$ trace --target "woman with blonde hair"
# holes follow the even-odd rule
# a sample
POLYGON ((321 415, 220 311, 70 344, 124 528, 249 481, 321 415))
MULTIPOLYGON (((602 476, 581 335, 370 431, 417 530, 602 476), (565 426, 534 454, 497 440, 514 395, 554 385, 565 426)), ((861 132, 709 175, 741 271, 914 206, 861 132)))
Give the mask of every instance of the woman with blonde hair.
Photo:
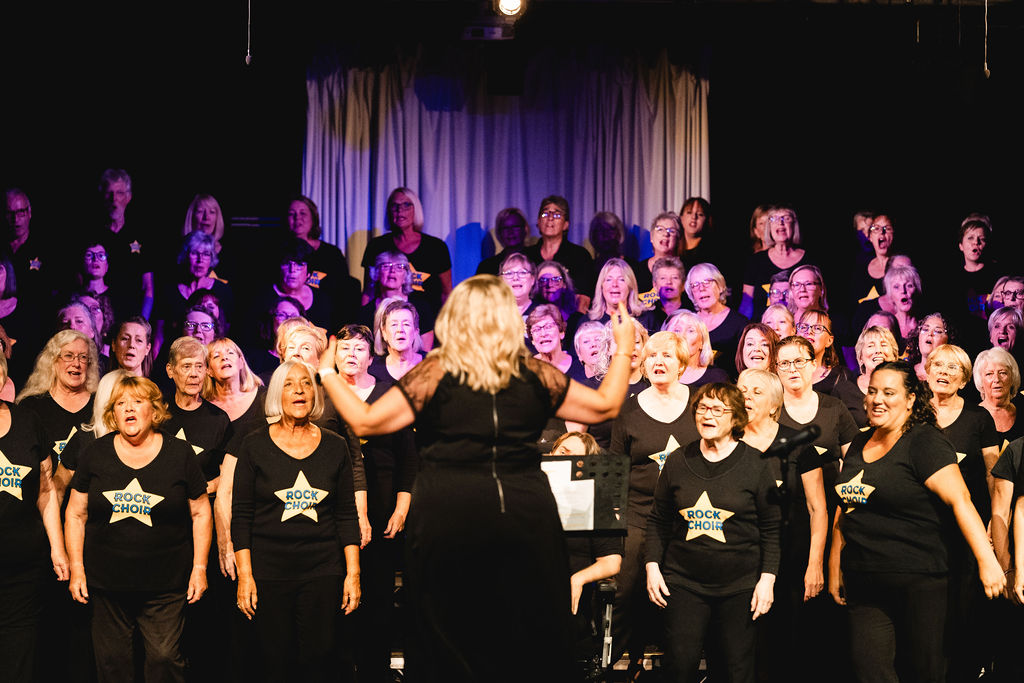
POLYGON ((975 385, 981 397, 980 405, 988 411, 993 418, 1000 441, 1001 448, 1024 434, 1024 420, 1018 420, 1024 403, 1019 394, 1021 379, 1018 365, 1012 354, 997 346, 980 352, 974 361, 973 376, 975 385))
POLYGON ((726 305, 729 292, 724 277, 717 267, 710 263, 700 263, 692 267, 686 277, 685 291, 693 304, 697 315, 707 328, 710 342, 715 352, 716 364, 724 370, 730 378, 736 375, 734 360, 740 335, 744 327, 750 322, 747 318, 726 305))
POLYGON ((80 430, 81 424, 89 419, 92 409, 92 396, 98 384, 98 355, 96 345, 83 333, 71 329, 60 331, 48 340, 37 357, 34 369, 15 401, 39 417, 43 428, 43 439, 47 445, 46 452, 50 455, 58 499, 62 502, 66 486, 70 481, 79 452, 87 445, 89 440, 80 430), (61 467, 65 459, 69 459, 70 467, 61 467))
POLYGON ((617 309, 620 302, 626 305, 627 310, 632 317, 637 319, 649 332, 653 325, 653 311, 642 303, 638 296, 637 281, 632 269, 626 261, 618 257, 608 259, 599 271, 594 295, 587 315, 589 319, 604 322, 608 321, 617 309))
MULTIPOLYGON (((373 404, 366 404, 338 375, 335 365, 336 340, 321 358, 320 380, 341 415, 361 437, 390 433, 415 424, 422 462, 406 528, 408 553, 405 577, 415 627, 406 652, 409 673, 425 681, 443 677, 497 682, 530 680, 563 681, 573 679, 566 545, 549 483, 539 467, 539 455, 535 444, 550 416, 587 424, 615 417, 625 395, 629 370, 629 352, 617 351, 602 385, 596 391, 570 380, 552 366, 526 356, 523 322, 510 289, 498 278, 480 274, 458 284, 440 311, 435 328, 440 345, 373 404), (538 658, 546 667, 540 680, 534 663, 538 658)), ((612 321, 620 349, 633 342, 633 330, 623 305, 612 321)))
POLYGON ((714 382, 729 382, 729 376, 720 368, 712 366, 715 355, 711 345, 709 333, 703 321, 693 311, 681 310, 667 318, 661 329, 676 333, 688 345, 688 363, 681 373, 679 381, 689 386, 691 391, 704 384, 714 382))

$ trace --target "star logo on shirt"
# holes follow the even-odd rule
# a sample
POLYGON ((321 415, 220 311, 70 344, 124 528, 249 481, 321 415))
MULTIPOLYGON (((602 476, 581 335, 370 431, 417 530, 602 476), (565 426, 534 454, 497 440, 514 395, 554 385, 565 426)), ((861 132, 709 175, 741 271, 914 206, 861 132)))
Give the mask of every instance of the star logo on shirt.
POLYGON ((728 511, 714 507, 711 502, 707 491, 704 490, 693 507, 679 510, 679 514, 683 516, 688 526, 686 541, 705 535, 722 543, 726 543, 723 526, 724 521, 733 516, 733 512, 728 511))
POLYGON ((858 300, 858 303, 861 303, 879 298, 880 295, 875 286, 873 285, 866 296, 858 300))
POLYGON ((308 276, 306 283, 309 286, 315 288, 319 288, 321 282, 326 278, 327 274, 323 272, 319 271, 312 271, 308 276))
POLYGON ((819 455, 824 455, 828 452, 827 448, 816 445, 814 445, 814 447, 819 455))
POLYGON ((300 470, 292 487, 275 491, 275 495, 284 502, 284 508, 281 519, 282 522, 298 515, 303 515, 318 523, 316 505, 329 495, 328 491, 312 487, 302 471, 300 470))
POLYGON ((182 440, 189 444, 194 451, 196 455, 200 454, 205 450, 201 447, 196 445, 191 444, 188 440, 186 436, 183 428, 179 428, 178 432, 175 434, 175 438, 182 440))
POLYGON ((657 463, 659 468, 659 473, 663 468, 666 460, 669 454, 679 448, 679 444, 673 435, 670 435, 667 441, 665 449, 662 451, 654 453, 647 457, 657 463))
POLYGON ((1005 438, 999 450, 999 454, 1002 455, 1002 454, 1008 446, 1010 442, 1007 440, 1005 438))
POLYGON ((132 254, 141 254, 141 243, 137 240, 135 240, 129 244, 130 249, 132 254))
POLYGON ((846 483, 837 484, 834 488, 839 496, 847 506, 846 511, 848 513, 852 512, 855 508, 853 506, 858 504, 862 505, 867 503, 868 499, 876 488, 862 481, 864 470, 862 469, 859 473, 846 483))
POLYGON ((41 269, 42 261, 37 257, 29 260, 29 269, 33 271, 38 271, 41 269))
POLYGON ((18 500, 22 500, 22 480, 33 468, 21 465, 16 465, 10 462, 1 450, 0 452, 0 492, 5 492, 11 495, 18 500))
POLYGON ((961 463, 967 456, 967 454, 962 452, 956 452, 957 464, 961 463))
POLYGON ((137 478, 133 478, 131 482, 122 490, 104 491, 103 495, 112 503, 112 513, 108 523, 113 524, 124 519, 133 518, 147 526, 152 527, 151 516, 151 509, 165 499, 163 496, 145 492, 142 488, 137 478))
POLYGON ((58 461, 60 461, 60 456, 73 436, 77 433, 77 427, 73 426, 66 438, 62 440, 56 440, 54 443, 53 450, 58 456, 58 461))
POLYGON ((639 294, 638 297, 641 303, 646 307, 651 307, 660 301, 659 290, 655 287, 648 291, 639 294))
POLYGON ((423 285, 427 279, 429 279, 430 275, 429 273, 421 272, 417 270, 410 264, 409 268, 412 276, 412 288, 417 291, 423 291, 423 285))

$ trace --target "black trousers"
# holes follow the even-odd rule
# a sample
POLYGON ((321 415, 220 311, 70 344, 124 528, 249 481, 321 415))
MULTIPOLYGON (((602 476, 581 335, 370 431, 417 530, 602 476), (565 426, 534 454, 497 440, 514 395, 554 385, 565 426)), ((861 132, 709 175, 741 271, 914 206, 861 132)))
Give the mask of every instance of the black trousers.
POLYGON ((665 628, 665 647, 670 673, 667 680, 677 683, 696 683, 700 661, 707 642, 707 650, 714 653, 708 667, 716 683, 753 683, 755 679, 755 658, 756 628, 750 610, 752 590, 723 597, 702 595, 674 583, 669 583, 668 605, 664 612, 665 628))
POLYGON ((124 683, 133 681, 135 676, 133 638, 137 629, 144 647, 144 674, 146 683, 180 683, 184 681, 184 660, 181 649, 186 597, 183 592, 162 593, 106 591, 90 587, 90 596, 93 607, 92 635, 99 683, 124 683))
POLYGON ((612 622, 612 660, 613 664, 627 652, 632 662, 642 659, 645 647, 657 638, 661 631, 661 612, 650 602, 646 588, 646 570, 644 558, 645 530, 638 527, 628 526, 620 572, 616 577, 616 590, 612 622))
POLYGON ((946 575, 886 573, 878 572, 867 573, 845 572, 844 577, 850 628, 850 652, 853 670, 857 680, 866 683, 944 683, 946 672, 944 640, 947 623, 948 580, 946 575))
POLYGON ((32 570, 11 576, 0 576, 0 679, 14 683, 27 683, 36 680, 39 646, 43 609, 44 582, 42 570, 32 570))
POLYGON ((354 656, 358 671, 360 683, 391 683, 391 643, 396 634, 395 603, 395 572, 399 565, 402 551, 402 536, 390 540, 383 536, 385 525, 381 524, 373 529, 373 540, 360 553, 362 595, 359 607, 353 615, 356 646, 354 656))
POLYGON ((257 579, 256 584, 258 601, 254 622, 259 650, 263 665, 261 680, 273 683, 298 680, 315 682, 338 679, 339 675, 335 653, 335 636, 342 595, 342 576, 326 576, 313 579, 290 581, 257 579))

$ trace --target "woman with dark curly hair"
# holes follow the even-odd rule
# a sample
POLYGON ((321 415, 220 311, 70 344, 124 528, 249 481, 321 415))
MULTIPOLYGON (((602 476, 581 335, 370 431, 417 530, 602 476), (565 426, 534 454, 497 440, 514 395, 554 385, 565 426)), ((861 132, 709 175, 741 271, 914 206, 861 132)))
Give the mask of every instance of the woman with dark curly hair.
POLYGON ((911 364, 899 361, 882 363, 873 371, 866 401, 870 429, 857 435, 848 450, 835 488, 842 500, 833 529, 829 589, 834 601, 848 608, 852 670, 858 682, 897 681, 896 658, 903 660, 919 681, 945 681, 944 634, 947 628, 948 558, 940 501, 948 506, 977 561, 980 580, 989 599, 1001 594, 1006 581, 957 465, 957 453, 937 429, 930 389, 918 380, 911 364))
POLYGON ((955 343, 955 335, 952 329, 949 319, 939 312, 935 312, 922 317, 920 322, 909 335, 906 350, 906 360, 912 364, 919 380, 927 382, 927 371, 926 362, 929 355, 939 345, 955 343))

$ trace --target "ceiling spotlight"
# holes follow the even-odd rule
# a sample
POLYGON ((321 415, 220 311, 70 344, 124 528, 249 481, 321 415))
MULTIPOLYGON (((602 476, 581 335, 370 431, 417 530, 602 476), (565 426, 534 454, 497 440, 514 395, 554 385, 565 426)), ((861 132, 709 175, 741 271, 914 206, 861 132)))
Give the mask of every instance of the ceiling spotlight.
POLYGON ((499 12, 505 16, 514 17, 520 14, 523 10, 523 4, 522 0, 497 0, 496 5, 499 12))

